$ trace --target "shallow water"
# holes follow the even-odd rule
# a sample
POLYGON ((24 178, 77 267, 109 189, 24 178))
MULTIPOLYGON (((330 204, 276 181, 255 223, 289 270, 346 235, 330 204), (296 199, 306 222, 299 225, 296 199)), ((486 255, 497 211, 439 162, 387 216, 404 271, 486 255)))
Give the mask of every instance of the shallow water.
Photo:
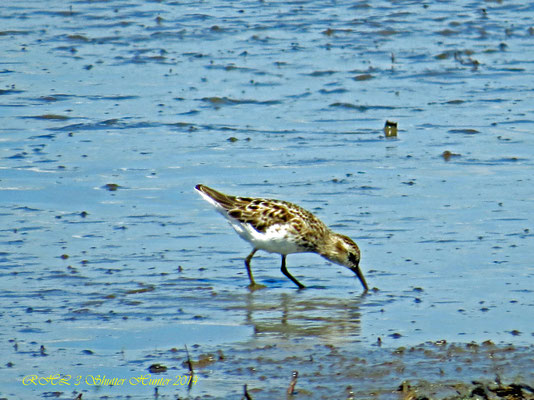
MULTIPOLYGON (((74 398, 79 391, 89 398, 156 395, 164 398, 241 396, 243 383, 255 389, 253 398, 273 398, 285 392, 293 369, 298 369, 301 395, 331 397, 349 385, 360 387, 359 397, 385 397, 404 379, 454 379, 456 372, 437 377, 420 366, 435 359, 424 356, 403 359, 405 369, 373 376, 383 362, 396 359, 391 349, 442 340, 460 345, 491 340, 502 350, 513 344, 521 358, 493 369, 512 379, 521 377, 534 343, 533 188, 532 182, 534 6, 518 2, 296 2, 197 2, 120 1, 30 2, 4 4, 0 19, 0 218, 0 265, 3 327, 0 335, 2 366, 0 395, 6 398, 74 398), (262 253, 253 259, 255 279, 269 288, 250 294, 242 261, 250 249, 192 189, 199 182, 229 193, 287 199, 310 209, 334 229, 355 238, 362 251, 362 267, 370 286, 380 289, 364 296, 353 274, 314 255, 289 255, 287 268, 310 289, 300 292, 279 272, 279 256, 262 253), (197 367, 199 381, 190 389, 168 385, 81 385, 23 384, 25 375, 109 376, 135 380, 156 363, 166 364, 170 379, 187 374, 185 344, 194 360, 210 353, 213 357, 197 367), (368 367, 334 379, 356 357, 368 367), (398 137, 386 139, 383 129, 386 120, 398 122, 398 137), (352 373, 366 376, 374 385, 355 383, 352 373)), ((494 371, 478 359, 475 363, 466 380, 494 371)))

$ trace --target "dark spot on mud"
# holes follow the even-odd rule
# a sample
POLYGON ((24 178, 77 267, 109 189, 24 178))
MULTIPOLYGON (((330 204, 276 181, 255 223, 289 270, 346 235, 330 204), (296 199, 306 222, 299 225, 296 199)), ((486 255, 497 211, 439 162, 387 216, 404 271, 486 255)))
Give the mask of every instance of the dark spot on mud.
POLYGON ((104 184, 103 189, 110 191, 116 191, 120 188, 122 187, 117 184, 113 183, 109 183, 105 185, 104 184))
POLYGON ((161 364, 153 364, 149 366, 148 371, 151 373, 161 373, 166 372, 168 368, 165 366, 161 364))
POLYGON ((357 81, 363 81, 370 80, 374 78, 373 75, 369 74, 362 74, 355 76, 353 79, 357 81))
POLYGON ((129 290, 124 293, 128 294, 137 294, 142 293, 151 292, 155 290, 155 287, 153 286, 147 286, 149 287, 145 287, 137 289, 129 290))
POLYGON ((466 128, 467 129, 451 129, 447 132, 452 133, 458 133, 471 135, 476 134, 481 132, 477 131, 479 130, 466 128))
POLYGON ((45 120, 58 120, 60 121, 69 119, 69 117, 68 116, 53 114, 43 114, 45 115, 41 115, 33 117, 32 118, 40 119, 45 120))
POLYGON ((445 161, 449 161, 451 158, 455 157, 459 157, 462 155, 455 153, 454 153, 448 150, 447 150, 442 153, 442 156, 445 161))

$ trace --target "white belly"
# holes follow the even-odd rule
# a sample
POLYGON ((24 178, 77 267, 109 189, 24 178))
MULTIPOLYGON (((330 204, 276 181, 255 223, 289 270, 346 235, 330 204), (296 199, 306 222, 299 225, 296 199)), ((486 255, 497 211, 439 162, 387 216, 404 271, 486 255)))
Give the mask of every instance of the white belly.
POLYGON ((263 233, 256 230, 249 224, 244 224, 234 220, 230 221, 232 226, 242 239, 250 243, 251 243, 254 248, 273 253, 277 253, 285 255, 293 253, 297 253, 306 251, 297 245, 292 234, 288 232, 287 225, 274 225, 270 227, 263 233))

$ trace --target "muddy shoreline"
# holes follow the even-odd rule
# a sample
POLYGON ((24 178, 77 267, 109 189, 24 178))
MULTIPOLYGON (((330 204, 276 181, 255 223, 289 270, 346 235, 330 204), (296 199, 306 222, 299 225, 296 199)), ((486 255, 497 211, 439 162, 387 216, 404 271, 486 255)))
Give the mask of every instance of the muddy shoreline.
MULTIPOLYGON (((450 344, 445 341, 430 342, 410 347, 386 348, 375 346, 365 352, 358 344, 344 345, 317 343, 311 340, 279 340, 260 338, 243 344, 214 346, 193 345, 189 350, 175 348, 145 352, 139 360, 130 360, 130 365, 151 363, 147 370, 119 369, 105 374, 91 372, 77 376, 26 376, 18 391, 5 398, 26 398, 23 394, 32 393, 43 398, 73 399, 80 394, 86 399, 121 398, 152 398, 211 399, 234 398, 269 399, 278 398, 351 399, 425 399, 455 400, 471 398, 478 399, 534 399, 532 360, 534 356, 534 348, 509 345, 496 345, 489 341, 482 343, 450 344)), ((45 356, 55 357, 54 351, 47 349, 45 356)))

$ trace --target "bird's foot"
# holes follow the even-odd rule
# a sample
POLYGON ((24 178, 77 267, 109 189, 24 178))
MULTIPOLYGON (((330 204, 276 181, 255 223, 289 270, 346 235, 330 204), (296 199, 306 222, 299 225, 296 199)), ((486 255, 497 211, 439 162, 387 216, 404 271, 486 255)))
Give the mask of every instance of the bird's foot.
POLYGON ((250 284, 246 287, 250 290, 248 291, 254 292, 254 291, 263 289, 267 287, 268 286, 260 284, 254 283, 252 284, 250 284))

